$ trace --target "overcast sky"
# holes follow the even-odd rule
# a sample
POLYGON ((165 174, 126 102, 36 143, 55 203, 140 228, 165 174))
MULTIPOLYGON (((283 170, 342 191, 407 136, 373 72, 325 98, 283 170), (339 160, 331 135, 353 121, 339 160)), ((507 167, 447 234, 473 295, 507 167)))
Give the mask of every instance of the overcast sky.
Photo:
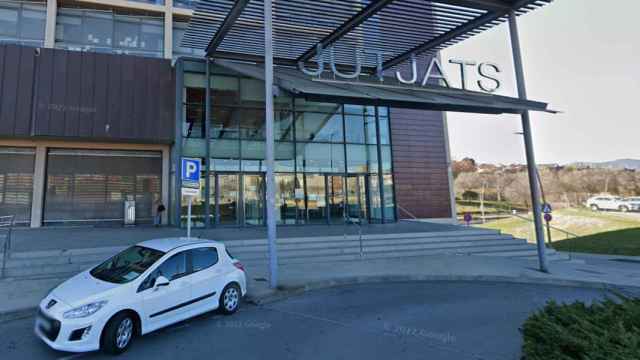
MULTIPOLYGON (((637 18, 640 11, 640 0, 555 0, 552 4, 518 18, 528 95, 530 99, 548 102, 553 109, 563 111, 562 114, 531 113, 535 150, 538 163, 566 163, 576 161, 603 161, 621 158, 640 158, 640 116, 637 107, 640 103, 640 29, 637 18)), ((524 162, 522 137, 513 133, 521 130, 520 116, 448 113, 451 150, 453 158, 471 157, 481 162, 505 163, 524 162)), ((515 90, 512 61, 507 23, 443 51, 443 63, 453 58, 495 62, 501 66, 503 85, 502 94, 515 95, 515 90)), ((444 66, 452 83, 459 84, 458 68, 451 64, 444 66)))

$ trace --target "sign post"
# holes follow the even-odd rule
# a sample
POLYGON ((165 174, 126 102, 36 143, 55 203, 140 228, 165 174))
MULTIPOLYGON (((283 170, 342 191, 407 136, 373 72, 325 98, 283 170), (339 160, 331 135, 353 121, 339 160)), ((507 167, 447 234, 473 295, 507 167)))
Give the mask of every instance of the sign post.
POLYGON ((186 158, 182 158, 181 167, 181 173, 182 185, 181 192, 182 196, 186 196, 188 200, 187 223, 187 238, 191 238, 192 210, 192 206, 193 198, 200 196, 200 184, 201 164, 200 159, 186 158))
POLYGON ((552 208, 550 204, 546 203, 544 203, 542 207, 542 210, 544 214, 544 219, 546 224, 547 236, 547 240, 550 245, 552 241, 550 228, 550 224, 549 224, 552 219, 552 208))
POLYGON ((472 217, 471 213, 467 212, 464 215, 464 220, 467 226, 469 226, 471 221, 472 221, 472 217))

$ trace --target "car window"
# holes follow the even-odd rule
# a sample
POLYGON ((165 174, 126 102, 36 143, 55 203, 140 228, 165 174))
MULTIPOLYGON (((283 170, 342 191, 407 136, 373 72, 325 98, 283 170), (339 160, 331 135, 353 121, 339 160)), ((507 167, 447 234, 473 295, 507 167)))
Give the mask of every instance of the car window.
POLYGON ((198 248, 190 250, 192 265, 192 271, 195 272, 205 269, 212 266, 218 262, 218 253, 216 247, 205 247, 203 248, 198 248))
POLYGON ((140 246, 132 246, 119 253, 96 267, 90 271, 91 276, 104 281, 121 284, 129 282, 134 280, 143 273, 165 254, 163 252, 153 249, 140 246))
POLYGON ((172 256, 164 262, 154 271, 155 277, 159 276, 163 276, 169 280, 173 280, 185 275, 187 271, 186 266, 186 252, 183 251, 179 253, 172 256))

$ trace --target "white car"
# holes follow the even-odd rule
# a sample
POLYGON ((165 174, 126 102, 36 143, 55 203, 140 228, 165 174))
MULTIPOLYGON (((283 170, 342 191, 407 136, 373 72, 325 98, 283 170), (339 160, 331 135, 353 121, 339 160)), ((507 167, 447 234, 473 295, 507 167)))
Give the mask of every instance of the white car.
POLYGON ((130 345, 135 336, 146 334, 155 330, 214 309, 219 309, 226 314, 232 314, 238 309, 241 299, 246 293, 246 278, 243 265, 230 255, 223 244, 211 240, 176 238, 166 238, 146 241, 128 248, 97 266, 73 277, 54 288, 40 303, 35 325, 35 333, 47 344, 54 349, 72 352, 83 352, 101 349, 109 353, 118 354, 124 352, 130 345))
POLYGON ((640 210, 640 204, 633 202, 627 201, 621 197, 609 196, 596 196, 587 200, 586 205, 594 211, 603 210, 613 210, 625 212, 630 211, 636 211, 640 210))

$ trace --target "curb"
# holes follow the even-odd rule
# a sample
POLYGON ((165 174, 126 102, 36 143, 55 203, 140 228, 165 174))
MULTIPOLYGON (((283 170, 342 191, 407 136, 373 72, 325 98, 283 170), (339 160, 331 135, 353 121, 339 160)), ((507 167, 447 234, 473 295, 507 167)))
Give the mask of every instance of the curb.
POLYGON ((28 318, 34 316, 37 310, 36 306, 32 307, 27 307, 19 309, 7 311, 0 311, 0 324, 16 320, 28 318))
MULTIPOLYGON (((300 295, 310 291, 333 288, 351 285, 383 283, 389 282, 497 282, 519 284, 541 285, 586 288, 605 290, 616 290, 622 292, 626 290, 634 290, 640 292, 640 286, 626 285, 617 285, 604 282, 549 278, 514 277, 491 275, 375 275, 371 276, 358 276, 316 281, 302 285, 286 286, 281 286, 274 290, 268 289, 257 294, 247 293, 244 301, 256 305, 264 305, 300 295)), ((37 306, 7 311, 0 311, 0 324, 33 316, 37 310, 37 306)))
POLYGON ((304 285, 294 286, 282 286, 275 290, 269 290, 257 295, 248 294, 246 300, 250 303, 257 305, 263 305, 283 300, 315 290, 327 289, 351 285, 383 283, 386 282, 497 282, 518 284, 541 285, 584 288, 607 290, 615 290, 623 292, 626 290, 634 290, 640 292, 640 286, 626 285, 619 285, 602 282, 564 279, 558 279, 532 278, 524 277, 518 278, 505 276, 483 275, 384 275, 380 276, 360 276, 318 281, 308 283, 304 285))

